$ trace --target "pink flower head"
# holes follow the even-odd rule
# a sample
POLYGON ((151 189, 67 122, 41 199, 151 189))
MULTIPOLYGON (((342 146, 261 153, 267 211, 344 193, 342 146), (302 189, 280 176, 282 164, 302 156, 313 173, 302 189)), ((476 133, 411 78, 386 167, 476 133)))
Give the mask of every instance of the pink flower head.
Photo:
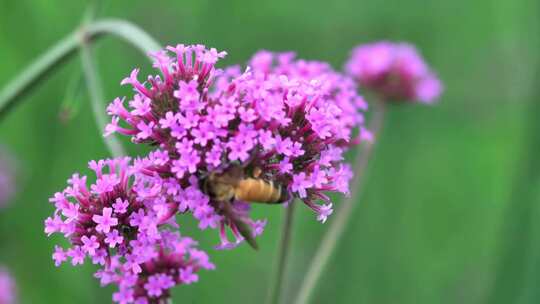
MULTIPOLYGON (((141 88, 135 73, 123 82, 133 84, 135 94, 127 110, 123 110, 122 99, 117 97, 109 107, 113 126, 108 129, 129 136, 134 143, 145 143, 158 147, 147 158, 136 165, 140 172, 148 176, 159 176, 165 185, 177 185, 173 192, 167 192, 179 203, 178 211, 192 214, 198 221, 201 229, 219 229, 221 243, 217 248, 233 248, 245 239, 262 233, 265 221, 251 219, 249 204, 236 200, 229 202, 219 201, 200 185, 211 172, 223 172, 240 166, 247 176, 257 168, 264 179, 272 181, 283 189, 282 200, 298 197, 321 217, 329 216, 329 211, 316 202, 322 201, 327 205, 331 202, 324 192, 348 192, 347 178, 339 169, 341 157, 328 158, 323 156, 343 153, 350 146, 366 138, 362 132, 366 104, 358 94, 355 81, 333 70, 326 62, 297 60, 292 53, 275 54, 270 52, 262 52, 254 56, 249 67, 242 73, 240 67, 231 67, 221 71, 213 66, 226 54, 200 45, 179 45, 153 55, 161 75, 148 77, 149 81, 141 88), (139 100, 151 100, 144 104, 139 100)), ((134 213, 130 224, 141 229, 145 214, 134 213)), ((153 278, 148 284, 148 292, 155 294, 160 293, 153 278)), ((152 189, 137 191, 139 196, 152 189)))
POLYGON ((192 247, 196 244, 191 238, 180 237, 179 233, 175 233, 168 231, 164 231, 162 236, 164 240, 160 243, 159 253, 153 255, 143 263, 140 263, 140 270, 135 274, 129 270, 125 272, 119 269, 116 269, 114 265, 106 266, 105 270, 96 274, 106 285, 113 283, 119 286, 119 291, 113 295, 113 301, 119 303, 160 303, 170 297, 170 289, 178 285, 188 285, 198 281, 198 276, 197 272, 202 269, 214 269, 214 265, 206 261, 201 261, 199 255, 203 252, 192 247))
POLYGON ((396 43, 383 41, 371 44, 361 45, 353 49, 350 59, 345 66, 345 70, 361 84, 361 86, 374 91, 387 101, 407 101, 411 102, 417 100, 424 103, 433 103, 439 96, 442 92, 443 88, 441 82, 429 68, 414 46, 407 43, 396 43))
POLYGON ((0 303, 5 304, 14 304, 17 302, 16 287, 15 282, 13 278, 8 271, 4 267, 0 267, 0 303))
POLYGON ((153 158, 138 159, 132 162, 130 158, 118 158, 90 162, 89 166, 97 177, 93 184, 87 185, 87 178, 76 175, 69 179, 67 188, 50 199, 56 209, 54 215, 45 221, 45 231, 48 235, 56 233, 62 234, 71 243, 67 250, 57 245, 52 256, 56 267, 69 260, 73 266, 89 261, 102 267, 96 274, 103 285, 116 283, 120 289, 113 296, 114 301, 120 303, 132 303, 137 299, 146 299, 151 303, 169 296, 169 288, 182 283, 179 273, 188 267, 194 272, 202 268, 211 269, 210 262, 202 263, 191 257, 196 243, 189 238, 181 237, 175 225, 171 223, 179 209, 181 199, 178 195, 183 189, 175 179, 159 177, 154 172, 157 154, 153 154, 153 158), (145 290, 144 286, 154 273, 158 279, 159 291, 155 289, 145 290), (160 273, 174 276, 167 280, 160 273))

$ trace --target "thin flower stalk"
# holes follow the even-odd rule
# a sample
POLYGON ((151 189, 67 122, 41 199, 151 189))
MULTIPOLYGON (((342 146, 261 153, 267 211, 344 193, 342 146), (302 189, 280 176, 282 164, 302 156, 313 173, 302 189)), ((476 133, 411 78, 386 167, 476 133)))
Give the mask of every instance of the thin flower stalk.
MULTIPOLYGON (((351 55, 344 68, 347 73, 358 82, 361 88, 371 91, 374 97, 374 112, 370 125, 370 130, 376 135, 380 136, 385 110, 386 103, 394 103, 398 104, 419 102, 429 104, 435 103, 443 90, 443 84, 422 57, 416 48, 408 43, 397 43, 384 41, 375 43, 357 46, 352 50, 351 55)), ((324 237, 304 279, 295 302, 297 304, 307 304, 315 289, 316 285, 338 242, 345 229, 350 217, 354 212, 355 203, 360 198, 362 187, 362 181, 365 176, 368 161, 373 151, 373 143, 367 143, 357 155, 355 163, 352 196, 344 201, 329 230, 324 237)))
POLYGON ((290 249, 293 221, 294 211, 295 205, 293 200, 287 207, 285 211, 285 215, 281 238, 279 247, 279 251, 277 259, 275 276, 270 289, 268 297, 267 304, 278 304, 281 297, 284 284, 285 272, 287 264, 290 249))
MULTIPOLYGON (((63 39, 47 51, 37 59, 0 90, 0 118, 7 114, 17 102, 43 80, 50 75, 74 54, 78 50, 80 41, 80 31, 76 31, 63 39)), ((159 44, 149 35, 135 25, 129 22, 117 19, 105 19, 88 24, 82 30, 86 40, 90 45, 99 38, 110 34, 127 42, 145 54, 149 52, 160 48, 159 44)))
MULTIPOLYGON (((107 118, 104 109, 104 105, 103 103, 104 99, 102 86, 96 68, 92 55, 91 47, 85 39, 82 33, 80 39, 80 48, 81 62, 84 75, 93 113, 98 129, 101 129, 106 123, 107 118)), ((116 136, 112 136, 104 139, 105 143, 113 157, 119 157, 127 154, 116 136)))
POLYGON ((0 146, 0 211, 9 205, 17 191, 16 171, 16 166, 15 164, 16 160, 12 154, 6 149, 2 146, 0 146))
MULTIPOLYGON (((309 303, 310 298, 315 290, 317 283, 321 276, 345 229, 361 195, 362 186, 368 163, 374 148, 374 140, 364 144, 356 154, 356 158, 354 164, 354 169, 355 175, 352 182, 353 187, 351 196, 345 199, 342 203, 334 218, 331 226, 324 236, 319 248, 310 265, 304 279, 297 297, 294 302, 296 304, 305 304, 309 303)), ((380 136, 384 121, 385 111, 386 107, 384 102, 379 101, 374 103, 374 107, 373 116, 370 122, 369 129, 375 136, 380 136)))

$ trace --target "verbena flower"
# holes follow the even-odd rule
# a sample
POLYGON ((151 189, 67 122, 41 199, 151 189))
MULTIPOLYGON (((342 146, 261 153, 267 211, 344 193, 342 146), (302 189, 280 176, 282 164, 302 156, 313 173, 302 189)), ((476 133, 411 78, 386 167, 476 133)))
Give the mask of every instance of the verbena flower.
POLYGON ((15 180, 14 169, 11 156, 0 146, 0 208, 7 206, 7 205, 13 197, 15 190, 15 180))
POLYGON ((15 281, 9 272, 4 267, 0 266, 0 304, 14 304, 17 302, 16 289, 15 281))
POLYGON ((439 96, 443 89, 442 84, 436 76, 429 68, 413 45, 406 43, 396 43, 383 41, 371 44, 361 45, 354 48, 348 61, 345 66, 346 72, 356 79, 363 87, 371 90, 378 94, 386 101, 417 101, 425 103, 433 103, 439 96))
POLYGON ((338 119, 345 122, 347 133, 356 128, 359 130, 358 135, 355 139, 355 143, 364 140, 371 140, 372 134, 364 126, 364 117, 363 113, 368 109, 368 105, 362 96, 358 94, 358 88, 354 79, 336 71, 326 62, 313 60, 297 59, 295 52, 274 52, 263 50, 258 52, 250 59, 249 65, 257 75, 285 75, 290 78, 295 78, 302 79, 306 81, 314 81, 320 84, 321 93, 328 102, 336 104, 339 108, 341 112, 338 119))
POLYGON ((153 54, 155 67, 162 73, 157 76, 150 76, 142 84, 137 78, 137 68, 121 84, 131 84, 136 94, 126 103, 124 98, 116 98, 107 109, 113 120, 106 128, 105 135, 115 132, 130 136, 134 143, 144 143, 157 147, 146 160, 145 166, 150 174, 157 174, 171 183, 177 182, 181 212, 191 212, 198 221, 200 229, 220 228, 221 248, 232 248, 243 240, 241 224, 249 226, 254 236, 261 233, 266 222, 249 218, 249 204, 237 201, 226 203, 212 199, 199 186, 201 181, 212 172, 226 170, 232 166, 240 166, 249 172, 260 168, 261 177, 282 186, 291 198, 297 197, 315 212, 322 223, 332 211, 332 203, 326 192, 349 192, 348 183, 352 173, 348 165, 343 163, 343 153, 360 138, 353 130, 363 125, 363 117, 359 110, 365 109, 366 104, 356 92, 353 81, 332 71, 329 66, 321 63, 308 63, 304 71, 303 61, 291 62, 292 58, 283 66, 273 67, 271 63, 264 69, 259 64, 243 72, 236 66, 221 70, 215 69, 214 64, 226 54, 200 45, 187 46, 179 45, 153 54), (235 241, 228 240, 226 226, 231 229, 235 241))
POLYGON ((169 289, 178 284, 189 284, 196 281, 196 272, 202 268, 213 269, 214 265, 209 262, 206 253, 195 248, 196 242, 189 238, 180 236, 174 217, 181 205, 178 186, 148 172, 141 164, 145 160, 135 160, 133 165, 129 157, 89 162, 89 166, 97 176, 95 183, 87 186, 87 177, 74 174, 68 181, 69 186, 64 190, 55 194, 50 200, 54 204, 56 209, 53 216, 45 220, 45 233, 49 236, 54 233, 59 233, 69 240, 70 248, 56 246, 52 257, 57 267, 69 260, 73 266, 82 264, 89 261, 102 267, 95 275, 100 279, 102 285, 116 284, 120 290, 113 295, 113 301, 120 303, 156 303, 169 297, 169 289), (192 273, 189 278, 185 273, 192 273))

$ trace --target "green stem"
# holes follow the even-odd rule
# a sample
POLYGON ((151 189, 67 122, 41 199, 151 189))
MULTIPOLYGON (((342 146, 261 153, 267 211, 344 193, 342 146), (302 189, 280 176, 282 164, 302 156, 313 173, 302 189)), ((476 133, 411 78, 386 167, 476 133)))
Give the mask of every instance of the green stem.
MULTIPOLYGON (((351 184, 354 185, 352 191, 351 196, 344 200, 332 220, 332 224, 327 232, 324 236, 309 267, 297 297, 294 303, 299 304, 307 304, 314 291, 318 281, 336 247, 337 243, 344 231, 351 216, 354 212, 354 207, 358 204, 358 200, 361 194, 363 179, 365 175, 368 163, 374 147, 374 143, 365 143, 357 153, 353 170, 355 176, 351 184)), ((385 103, 382 101, 375 100, 374 105, 374 113, 369 126, 369 130, 375 135, 380 135, 381 130, 383 125, 385 109, 385 103)))
MULTIPOLYGON (((77 51, 79 46, 81 31, 76 31, 63 39, 37 59, 0 90, 0 118, 7 114, 13 107, 24 95, 28 93, 37 85, 77 51)), ((133 24, 122 20, 108 19, 94 22, 89 24, 82 29, 82 34, 89 45, 99 38, 105 35, 112 35, 124 40, 146 54, 151 51, 157 50, 161 48, 159 44, 150 36, 142 30, 133 24)))
POLYGON ((279 303, 279 302, 284 284, 284 277, 286 265, 290 247, 290 243, 292 228, 294 210, 296 201, 292 201, 287 207, 285 211, 285 216, 281 239, 279 249, 279 253, 277 259, 276 266, 276 272, 269 293, 267 300, 267 304, 275 304, 279 303))
MULTIPOLYGON (((105 100, 101 83, 99 76, 96 70, 96 65, 93 59, 91 48, 87 41, 86 42, 81 34, 80 41, 80 50, 82 67, 91 104, 91 105, 98 129, 100 132, 107 122, 107 117, 103 101, 105 100)), ((103 139, 113 157, 118 157, 126 155, 125 151, 118 139, 115 135, 111 135, 103 139)))

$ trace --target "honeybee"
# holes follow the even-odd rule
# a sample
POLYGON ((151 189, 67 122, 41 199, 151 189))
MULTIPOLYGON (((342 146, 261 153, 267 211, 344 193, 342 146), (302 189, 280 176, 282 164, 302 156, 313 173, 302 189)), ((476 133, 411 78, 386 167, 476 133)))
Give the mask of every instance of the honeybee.
POLYGON ((261 170, 258 168, 253 169, 251 175, 247 174, 244 169, 240 166, 235 165, 220 173, 216 172, 212 172, 207 176, 201 180, 201 189, 215 201, 222 202, 223 210, 234 223, 239 232, 252 247, 257 249, 257 245, 247 224, 235 216, 230 203, 236 200, 254 203, 273 204, 280 204, 286 202, 289 198, 287 191, 282 188, 282 186, 272 181, 268 181, 261 178, 261 170))
POLYGON ((258 168, 253 169, 252 176, 247 176, 242 167, 238 166, 233 166, 221 173, 212 172, 202 181, 202 188, 204 192, 217 201, 229 201, 238 200, 247 202, 269 204, 281 204, 288 200, 287 192, 282 189, 281 185, 277 184, 272 181, 267 181, 261 178, 261 170, 258 168))

